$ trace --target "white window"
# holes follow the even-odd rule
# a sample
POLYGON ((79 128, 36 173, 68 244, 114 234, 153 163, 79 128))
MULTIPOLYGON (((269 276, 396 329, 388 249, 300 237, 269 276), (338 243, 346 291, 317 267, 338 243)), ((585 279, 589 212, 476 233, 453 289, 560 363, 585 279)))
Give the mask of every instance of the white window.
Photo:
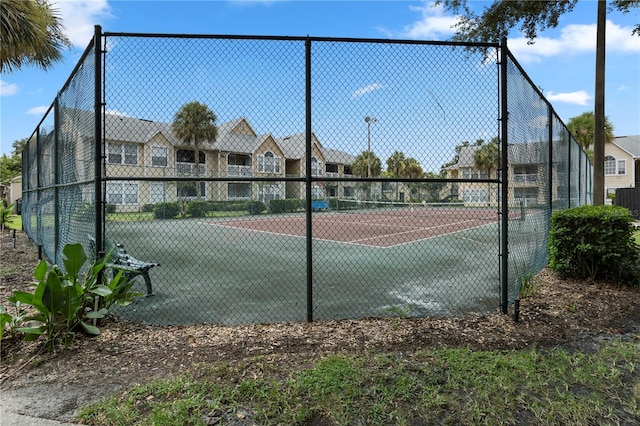
POLYGON ((168 163, 168 148, 160 146, 151 146, 151 162, 152 166, 161 167, 167 167, 168 163))
POLYGON ((251 199, 251 189, 249 183, 228 183, 227 198, 230 199, 251 199))
POLYGON ((117 205, 131 205, 138 204, 138 197, 139 187, 137 182, 130 182, 125 181, 121 182, 107 182, 107 203, 117 205))
POLYGON ((268 151, 258 157, 258 171, 264 173, 280 173, 280 157, 275 156, 271 151, 268 151))
POLYGON ((205 182, 181 182, 176 185, 177 193, 177 197, 180 199, 191 199, 196 198, 196 185, 199 185, 200 189, 200 198, 205 200, 206 196, 206 187, 205 182))
POLYGON ((280 186, 276 184, 266 184, 264 185, 260 185, 258 189, 258 200, 267 203, 272 200, 280 200, 280 186))
POLYGON ((109 164, 114 164, 137 165, 138 161, 137 160, 138 149, 136 144, 125 144, 109 143, 107 150, 107 160, 109 164))
POLYGON ((324 188, 314 183, 313 183, 311 188, 312 192, 312 199, 324 199, 324 188))
POLYGON ((480 179, 487 178, 489 174, 485 171, 481 171, 469 168, 464 168, 462 171, 462 178, 465 179, 480 179))
POLYGON ((150 204, 154 204, 166 201, 166 182, 150 182, 150 204))
POLYGON ((604 169, 605 175, 626 175, 626 159, 617 160, 612 156, 606 156, 604 163, 604 169))
POLYGON ((471 203, 488 202, 488 191, 485 189, 468 189, 463 191, 463 201, 471 203))
POLYGON ((312 157, 311 162, 311 172, 312 176, 322 176, 323 174, 323 163, 319 161, 318 161, 316 157, 312 157))

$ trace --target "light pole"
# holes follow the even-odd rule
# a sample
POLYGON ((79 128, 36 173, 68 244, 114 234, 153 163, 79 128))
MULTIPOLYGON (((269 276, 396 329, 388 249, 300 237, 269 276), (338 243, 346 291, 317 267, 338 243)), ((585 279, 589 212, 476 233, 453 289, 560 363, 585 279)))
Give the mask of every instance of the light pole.
POLYGON ((370 117, 369 115, 365 116, 365 121, 367 124, 367 138, 368 142, 367 159, 367 177, 371 177, 371 154, 370 131, 370 127, 373 122, 374 125, 377 121, 378 120, 374 117, 370 117))

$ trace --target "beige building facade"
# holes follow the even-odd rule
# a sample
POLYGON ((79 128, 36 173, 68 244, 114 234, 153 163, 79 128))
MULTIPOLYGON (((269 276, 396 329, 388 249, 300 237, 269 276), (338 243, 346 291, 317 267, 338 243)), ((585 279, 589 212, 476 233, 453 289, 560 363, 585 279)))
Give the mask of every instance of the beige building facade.
MULTIPOLYGON (((107 204, 115 204, 117 211, 137 211, 146 204, 176 201, 180 199, 197 199, 219 201, 258 200, 266 203, 273 199, 296 198, 305 199, 305 182, 277 180, 257 181, 253 178, 270 178, 301 177, 306 175, 305 148, 305 133, 278 138, 270 134, 258 134, 244 117, 219 125, 217 139, 213 143, 206 141, 199 144, 199 165, 196 170, 194 145, 187 145, 175 137, 169 124, 107 114, 105 118, 106 152, 106 169, 104 174, 108 177, 132 177, 132 180, 108 181, 106 189, 107 204), (197 178, 226 178, 237 179, 233 181, 216 180, 199 182, 197 178), (193 181, 177 181, 164 178, 193 178, 193 181), (164 180, 138 180, 137 177, 160 178, 164 180), (196 191, 196 181, 200 188, 196 191)), ((351 177, 351 165, 356 158, 345 152, 324 147, 314 133, 312 139, 312 175, 318 177, 351 177)), ((349 182, 315 182, 311 192, 314 199, 323 199, 329 197, 349 198, 354 196, 353 184, 349 182)))

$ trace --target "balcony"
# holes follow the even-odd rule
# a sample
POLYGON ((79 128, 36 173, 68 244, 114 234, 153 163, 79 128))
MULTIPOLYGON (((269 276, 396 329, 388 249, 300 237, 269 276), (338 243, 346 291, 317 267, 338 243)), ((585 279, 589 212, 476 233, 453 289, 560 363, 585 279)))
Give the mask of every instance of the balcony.
MULTIPOLYGON (((184 162, 176 162, 176 174, 184 176, 196 176, 196 167, 194 163, 184 162)), ((198 175, 203 177, 206 173, 206 164, 199 164, 199 171, 198 175)))
POLYGON ((335 177, 335 178, 339 177, 339 173, 333 172, 326 172, 326 176, 329 177, 335 177))
POLYGON ((253 175, 252 166, 234 165, 227 165, 227 177, 252 177, 253 175))

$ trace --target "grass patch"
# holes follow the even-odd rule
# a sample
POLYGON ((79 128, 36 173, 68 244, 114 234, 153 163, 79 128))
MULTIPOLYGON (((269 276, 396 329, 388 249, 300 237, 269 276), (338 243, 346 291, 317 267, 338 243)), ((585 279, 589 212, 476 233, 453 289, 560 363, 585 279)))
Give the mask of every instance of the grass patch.
MULTIPOLYGON (((146 221, 155 220, 153 212, 119 212, 117 213, 109 213, 105 216, 107 221, 118 222, 141 221, 146 221)), ((247 216, 249 213, 245 210, 243 211, 213 211, 207 212, 206 218, 236 217, 239 216, 247 216)))
POLYGON ((610 343, 595 353, 568 352, 560 349, 511 351, 474 351, 463 349, 449 349, 422 351, 402 355, 392 354, 334 355, 315 361, 312 367, 283 374, 267 369, 260 378, 240 379, 247 368, 263 361, 253 360, 232 366, 228 362, 199 367, 198 379, 188 375, 169 380, 159 380, 143 386, 134 386, 122 395, 109 398, 81 410, 78 417, 83 423, 106 425, 133 425, 210 424, 213 417, 225 425, 224 414, 250 412, 257 424, 301 424, 320 419, 327 424, 473 424, 596 424, 604 420, 613 424, 637 420, 640 416, 640 378, 637 367, 640 360, 640 338, 628 341, 610 343))

